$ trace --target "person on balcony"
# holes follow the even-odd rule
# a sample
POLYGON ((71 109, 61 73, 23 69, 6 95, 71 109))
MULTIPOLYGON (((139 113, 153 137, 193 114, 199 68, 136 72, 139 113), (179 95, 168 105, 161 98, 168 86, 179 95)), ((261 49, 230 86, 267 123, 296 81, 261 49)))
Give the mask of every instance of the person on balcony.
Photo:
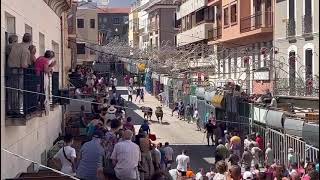
MULTIPOLYGON (((31 34, 27 33, 25 33, 22 39, 22 43, 13 43, 9 51, 10 51, 8 58, 7 67, 9 68, 7 72, 11 75, 8 75, 7 84, 8 87, 19 89, 25 89, 24 84, 24 70, 26 70, 29 66, 31 64, 30 59, 30 54, 29 47, 32 40, 32 38, 31 34)), ((24 101, 23 96, 24 92, 15 90, 13 89, 9 89, 8 92, 8 113, 13 114, 19 115, 23 115, 25 113, 24 110, 24 101)))
POLYGON ((10 35, 8 39, 8 45, 6 47, 6 67, 8 63, 8 59, 13 46, 18 43, 18 36, 14 34, 12 35, 10 35))
POLYGON ((40 95, 40 102, 41 108, 43 108, 43 104, 46 111, 47 113, 49 110, 49 77, 52 72, 53 69, 56 64, 56 61, 52 60, 55 56, 53 51, 49 50, 47 50, 43 56, 38 57, 35 63, 35 70, 37 78, 38 85, 37 86, 37 91, 41 93, 43 93, 46 95, 40 95), (43 77, 43 81, 42 79, 43 77))

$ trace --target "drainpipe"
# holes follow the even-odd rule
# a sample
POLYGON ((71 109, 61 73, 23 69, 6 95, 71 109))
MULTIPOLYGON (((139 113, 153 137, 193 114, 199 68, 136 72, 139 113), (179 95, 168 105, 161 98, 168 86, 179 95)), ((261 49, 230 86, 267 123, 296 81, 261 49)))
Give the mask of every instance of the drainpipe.
MULTIPOLYGON (((61 64, 61 73, 58 74, 61 75, 62 83, 62 87, 64 87, 64 80, 65 82, 64 75, 64 35, 63 37, 64 32, 63 19, 64 19, 63 17, 64 13, 62 13, 62 15, 60 17, 60 25, 61 31, 60 29, 61 35, 60 34, 61 38, 61 62, 60 60, 61 64)), ((65 120, 64 115, 66 111, 66 106, 65 103, 62 107, 61 120, 62 118, 61 125, 61 130, 63 136, 65 133, 65 120)), ((60 87, 59 89, 61 89, 60 87)))

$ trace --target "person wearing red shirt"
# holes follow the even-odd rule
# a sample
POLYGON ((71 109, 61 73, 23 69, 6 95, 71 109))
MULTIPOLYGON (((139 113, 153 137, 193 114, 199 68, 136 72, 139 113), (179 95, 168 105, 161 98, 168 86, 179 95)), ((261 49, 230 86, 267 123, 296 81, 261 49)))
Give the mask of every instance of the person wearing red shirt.
POLYGON ((256 138, 256 142, 258 145, 259 149, 261 149, 261 153, 259 154, 259 158, 260 160, 264 158, 261 157, 264 157, 264 153, 263 155, 264 149, 264 143, 263 139, 259 133, 258 132, 256 138))

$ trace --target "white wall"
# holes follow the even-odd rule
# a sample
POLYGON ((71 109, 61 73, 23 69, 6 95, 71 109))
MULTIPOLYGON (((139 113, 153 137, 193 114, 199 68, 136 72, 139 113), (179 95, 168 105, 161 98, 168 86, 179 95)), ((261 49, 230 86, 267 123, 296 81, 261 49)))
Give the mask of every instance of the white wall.
MULTIPOLYGON (((25 23, 32 27, 33 43, 39 49, 39 31, 45 35, 45 49, 53 49, 52 42, 53 41, 59 44, 59 52, 61 52, 61 37, 60 18, 47 5, 43 0, 30 0, 26 1, 18 0, 1 0, 1 104, 5 104, 4 74, 5 60, 4 52, 5 46, 5 33, 6 29, 5 16, 5 11, 15 17, 16 33, 19 37, 19 42, 21 42, 23 34, 25 33, 25 23)), ((28 121, 26 126, 13 126, 11 127, 5 126, 5 107, 1 105, 1 148, 5 148, 12 152, 20 154, 32 160, 39 161, 40 163, 40 155, 44 150, 48 150, 52 145, 53 141, 58 137, 60 131, 62 114, 59 106, 54 111, 50 111, 49 116, 37 117, 28 121)), ((30 164, 25 161, 1 151, 1 179, 6 178, 13 177, 22 171, 26 171, 27 166, 30 164)), ((60 56, 59 60, 61 60, 61 54, 56 54, 56 56, 60 56)))
POLYGON ((208 1, 209 0, 196 0, 198 1, 192 0, 188 0, 182 4, 181 5, 178 10, 177 13, 177 19, 180 19, 185 16, 203 7, 205 7, 208 1))

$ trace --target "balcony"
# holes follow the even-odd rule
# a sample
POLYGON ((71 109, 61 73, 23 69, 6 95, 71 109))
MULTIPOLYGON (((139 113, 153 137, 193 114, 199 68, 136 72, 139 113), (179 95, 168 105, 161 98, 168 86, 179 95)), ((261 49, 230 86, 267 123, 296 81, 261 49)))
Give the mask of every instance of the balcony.
POLYGON ((180 19, 185 16, 203 7, 206 7, 208 2, 208 0, 196 0, 198 1, 190 0, 186 0, 186 2, 182 3, 178 10, 177 11, 177 20, 180 19))
POLYGON ((213 25, 213 23, 204 23, 193 27, 193 28, 183 32, 177 34, 177 42, 178 46, 181 46, 195 42, 205 40, 209 38, 209 30, 212 29, 213 25))
POLYGON ((159 29, 158 24, 159 23, 154 22, 150 22, 152 23, 149 23, 148 27, 148 31, 151 32, 155 31, 159 29))
POLYGON ((272 28, 273 26, 273 12, 266 12, 262 13, 261 11, 250 16, 241 18, 240 21, 240 32, 243 33, 247 32, 252 31, 263 28, 272 28))
POLYGON ((208 39, 214 41, 220 39, 222 36, 222 28, 220 27, 215 27, 217 28, 209 29, 208 32, 208 39))
POLYGON ((308 39, 313 37, 313 19, 311 15, 304 15, 302 18, 302 33, 305 38, 308 39))
MULTIPOLYGON (((41 115, 43 111, 45 106, 44 101, 46 99, 44 93, 45 78, 43 72, 37 75, 34 69, 11 68, 6 74, 6 86, 8 87, 6 90, 6 100, 5 104, 6 110, 6 125, 26 125, 26 120, 30 119, 35 116, 41 115), (38 94, 33 92, 38 92, 38 94)), ((45 89, 49 89, 49 95, 59 96, 59 72, 54 72, 50 77, 48 83, 48 87, 45 89)), ((56 105, 60 100, 51 96, 49 99, 51 107, 52 106, 56 105)))
POLYGON ((70 9, 72 4, 72 0, 44 0, 45 3, 55 12, 57 16, 61 16, 62 12, 64 12, 70 9))
POLYGON ((287 20, 286 29, 286 36, 289 41, 291 40, 295 40, 296 32, 296 24, 295 19, 289 19, 287 20))

